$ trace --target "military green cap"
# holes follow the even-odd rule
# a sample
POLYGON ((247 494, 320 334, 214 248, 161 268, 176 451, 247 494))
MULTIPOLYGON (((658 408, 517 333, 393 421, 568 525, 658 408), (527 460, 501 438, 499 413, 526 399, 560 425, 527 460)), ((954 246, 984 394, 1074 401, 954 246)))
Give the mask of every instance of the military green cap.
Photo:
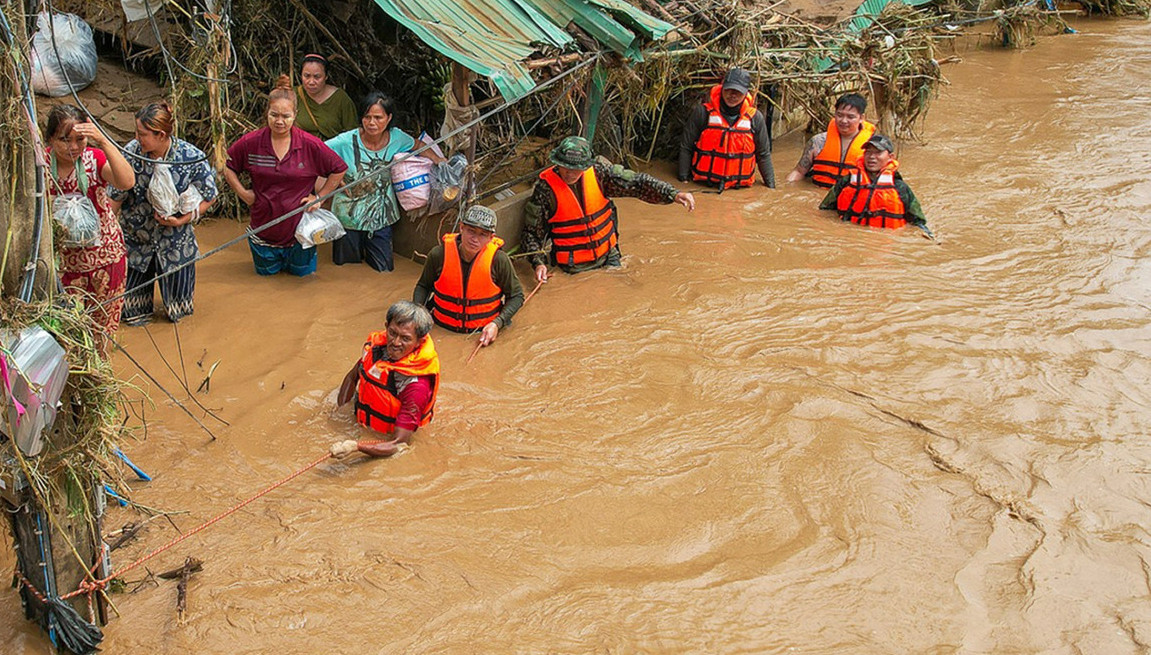
POLYGON ((550 152, 550 159, 553 164, 561 167, 580 170, 585 170, 591 167, 596 159, 590 143, 586 139, 576 136, 570 136, 563 139, 557 147, 550 152))

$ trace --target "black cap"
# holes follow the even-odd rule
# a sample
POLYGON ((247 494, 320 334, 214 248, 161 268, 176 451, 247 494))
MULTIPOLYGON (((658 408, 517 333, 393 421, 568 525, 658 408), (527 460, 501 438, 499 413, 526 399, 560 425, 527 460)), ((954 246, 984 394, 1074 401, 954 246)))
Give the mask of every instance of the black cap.
POLYGON ((740 68, 733 68, 727 74, 723 83, 722 88, 724 90, 733 89, 745 94, 749 91, 751 81, 750 74, 746 71, 740 68))
POLYGON ((892 142, 888 137, 878 134, 874 134, 863 146, 863 148, 872 147, 881 150, 885 150, 891 153, 894 153, 894 147, 892 142))

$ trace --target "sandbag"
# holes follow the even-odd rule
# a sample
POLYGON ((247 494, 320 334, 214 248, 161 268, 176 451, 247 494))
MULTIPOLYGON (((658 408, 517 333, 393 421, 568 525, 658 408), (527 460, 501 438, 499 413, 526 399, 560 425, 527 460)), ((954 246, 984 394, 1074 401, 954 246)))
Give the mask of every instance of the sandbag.
POLYGON ((85 21, 73 14, 54 14, 50 23, 47 12, 37 15, 37 30, 32 39, 31 55, 33 88, 35 92, 54 97, 69 95, 71 91, 69 84, 77 91, 86 87, 94 80, 97 70, 97 53, 92 30, 85 21), (53 30, 55 34, 55 47, 53 47, 53 30))
POLYGON ((391 169, 392 185, 400 205, 404 210, 409 211, 421 208, 428 204, 430 190, 430 181, 433 164, 431 160, 420 156, 407 153, 400 153, 394 157, 391 169))
POLYGON ((180 201, 181 197, 177 190, 168 164, 156 164, 154 171, 146 192, 147 200, 155 212, 164 217, 177 216, 180 212, 180 201))
POLYGON ((54 196, 52 206, 53 218, 60 228, 59 246, 66 248, 78 248, 97 247, 102 245, 98 212, 88 196, 77 193, 70 193, 54 196))
POLYGON ((316 245, 336 240, 344 236, 346 232, 339 220, 331 211, 321 208, 317 208, 304 213, 296 229, 295 236, 298 242, 305 248, 310 248, 316 245))

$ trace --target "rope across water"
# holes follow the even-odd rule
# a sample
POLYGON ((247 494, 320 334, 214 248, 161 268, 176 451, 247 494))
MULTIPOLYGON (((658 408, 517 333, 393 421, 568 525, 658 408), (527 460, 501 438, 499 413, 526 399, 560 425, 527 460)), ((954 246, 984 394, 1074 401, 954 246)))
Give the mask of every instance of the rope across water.
MULTIPOLYGON (((61 596, 60 600, 66 600, 82 594, 90 595, 105 588, 110 581, 140 566, 149 560, 224 519, 331 458, 333 454, 327 453, 267 487, 240 502, 189 531, 178 536, 161 546, 156 548, 127 565, 115 570, 104 578, 82 581, 77 589, 61 596)), ((48 601, 17 569, 16 574, 23 584, 30 589, 35 596, 42 601, 48 601)), ((358 441, 358 445, 373 445, 388 442, 385 440, 358 441)))

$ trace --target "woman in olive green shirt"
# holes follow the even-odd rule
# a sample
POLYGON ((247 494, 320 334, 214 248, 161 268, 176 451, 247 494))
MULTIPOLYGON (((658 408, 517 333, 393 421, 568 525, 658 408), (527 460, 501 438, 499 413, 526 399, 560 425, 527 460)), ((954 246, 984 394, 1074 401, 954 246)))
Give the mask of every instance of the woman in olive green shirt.
POLYGON ((309 54, 304 57, 301 72, 301 85, 296 88, 299 104, 295 126, 323 140, 329 139, 345 131, 356 128, 359 124, 359 117, 354 103, 345 91, 327 83, 327 61, 322 55, 309 54))

